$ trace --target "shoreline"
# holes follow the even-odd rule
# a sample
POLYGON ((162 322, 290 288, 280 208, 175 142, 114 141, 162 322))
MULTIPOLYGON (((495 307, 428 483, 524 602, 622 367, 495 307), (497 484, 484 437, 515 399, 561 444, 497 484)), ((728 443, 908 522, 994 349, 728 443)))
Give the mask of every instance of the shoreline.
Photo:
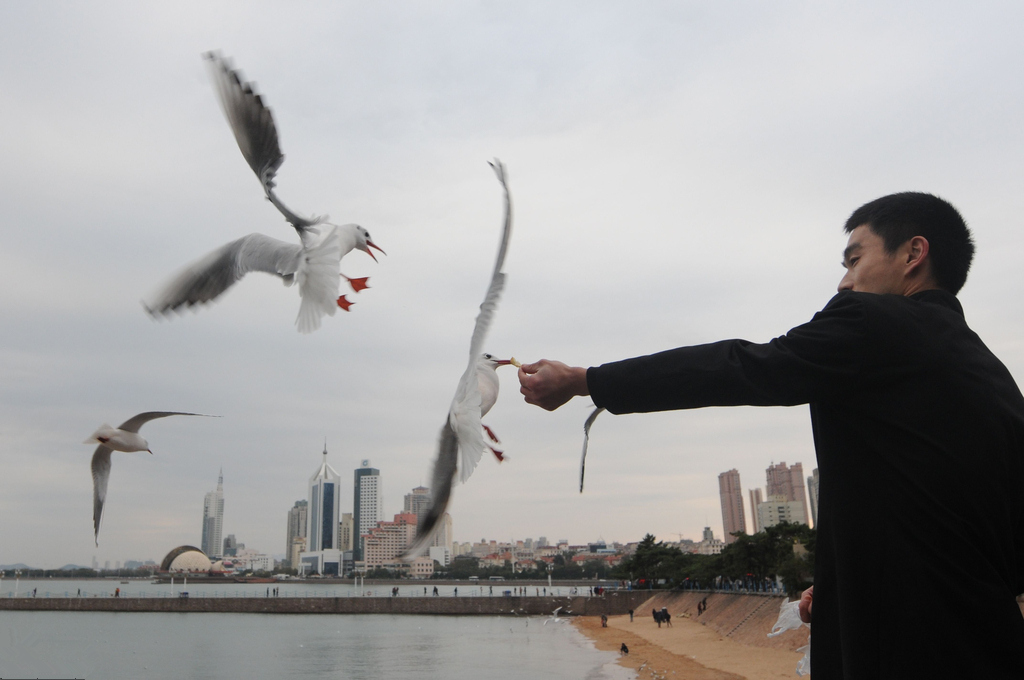
POLYGON ((807 643, 807 628, 788 632, 776 638, 766 638, 786 598, 749 595, 657 593, 637 607, 633 622, 627 614, 608 617, 608 628, 602 628, 599 617, 579 617, 572 624, 602 651, 618 651, 624 642, 630 653, 619 657, 618 664, 634 670, 641 679, 675 676, 695 680, 777 680, 797 678, 795 669, 803 654, 794 650, 807 643), (666 607, 672 615, 672 626, 658 627, 649 612, 666 607), (696 617, 696 603, 706 596, 709 610, 700 617, 696 617))

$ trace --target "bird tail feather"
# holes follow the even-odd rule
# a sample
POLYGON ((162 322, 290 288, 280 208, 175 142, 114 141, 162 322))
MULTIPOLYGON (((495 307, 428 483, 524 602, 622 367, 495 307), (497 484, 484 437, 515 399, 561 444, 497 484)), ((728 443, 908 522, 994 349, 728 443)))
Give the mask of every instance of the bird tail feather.
POLYGON ((113 428, 108 424, 104 423, 88 438, 82 444, 98 444, 102 443, 99 438, 103 434, 112 430, 113 428))
POLYGON ((305 246, 300 256, 300 263, 295 275, 301 299, 300 309, 296 321, 298 331, 305 334, 317 330, 321 325, 321 318, 325 315, 333 315, 337 308, 340 285, 340 269, 341 249, 337 227, 332 227, 325 235, 313 244, 305 246))

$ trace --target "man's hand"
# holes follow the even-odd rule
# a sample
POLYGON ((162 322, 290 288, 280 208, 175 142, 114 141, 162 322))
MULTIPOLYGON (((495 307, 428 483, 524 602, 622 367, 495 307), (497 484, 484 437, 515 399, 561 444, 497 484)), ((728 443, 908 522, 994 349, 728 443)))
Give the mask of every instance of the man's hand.
POLYGON ((810 624, 811 622, 811 614, 813 594, 813 586, 804 591, 801 596, 798 607, 801 620, 805 623, 810 624))
POLYGON ((575 396, 585 396, 589 394, 586 379, 586 368, 572 367, 558 361, 541 360, 534 363, 521 365, 518 374, 521 385, 521 390, 526 402, 551 411, 555 410, 575 396))

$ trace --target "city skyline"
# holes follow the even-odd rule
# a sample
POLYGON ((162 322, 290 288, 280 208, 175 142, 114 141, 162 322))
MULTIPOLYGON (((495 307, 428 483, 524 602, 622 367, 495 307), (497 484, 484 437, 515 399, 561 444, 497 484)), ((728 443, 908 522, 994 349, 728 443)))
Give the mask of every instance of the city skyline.
MULTIPOLYGON (((395 515, 407 490, 429 483, 439 430, 467 361, 467 343, 497 246, 504 198, 487 161, 498 157, 507 167, 514 219, 505 288, 485 351, 529 362, 547 357, 583 367, 729 337, 767 343, 825 307, 842 275, 843 223, 856 207, 885 194, 908 190, 932 191, 957 205, 974 232, 978 255, 960 299, 971 326, 1014 375, 1024 377, 1024 316, 1015 254, 1024 243, 1018 222, 1024 203, 1017 183, 1024 133, 1019 123, 1022 6, 1003 2, 965 9, 953 3, 579 3, 478 3, 258 5, 186 2, 169 4, 0 3, 0 87, 3 97, 0 257, 15 284, 0 290, 0 456, 0 562, 53 566, 158 557, 177 545, 199 543, 201 503, 221 467, 228 473, 223 527, 247 545, 280 554, 285 512, 307 493, 309 458, 328 439, 333 467, 346 472, 368 458, 386 476, 384 518, 395 515), (295 233, 267 201, 225 121, 200 55, 214 48, 231 58, 273 111, 284 155, 275 190, 292 209, 366 227, 388 256, 347 255, 341 270, 370 284, 310 336, 296 333, 297 294, 270 276, 252 273, 213 304, 157 323, 138 304, 188 262, 249 231, 287 241, 295 233), (143 430, 153 453, 115 454, 98 548, 93 541, 88 433, 146 410, 173 410, 222 416, 154 421, 143 430)), ((744 480, 760 480, 769 461, 815 461, 807 406, 719 408, 598 418, 591 432, 584 493, 579 493, 579 457, 590 400, 578 398, 552 413, 524 404, 513 369, 502 369, 499 399, 487 417, 508 460, 486 458, 452 497, 455 539, 549 535, 584 542, 700 535, 705 524, 723 536, 717 475, 734 467, 744 480)), ((343 471, 342 504, 350 503, 349 479, 343 471)))

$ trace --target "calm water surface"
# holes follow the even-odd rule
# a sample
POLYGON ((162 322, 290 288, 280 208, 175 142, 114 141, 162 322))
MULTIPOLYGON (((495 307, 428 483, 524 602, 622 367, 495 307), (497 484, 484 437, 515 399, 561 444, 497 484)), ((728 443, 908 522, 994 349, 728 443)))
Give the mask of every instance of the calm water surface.
POLYGON ((615 663, 618 653, 596 651, 591 642, 563 619, 474 616, 212 614, 0 611, 0 678, 80 678, 113 680, 143 678, 327 678, 368 679, 414 677, 418 680, 476 680, 486 678, 629 680, 636 676, 615 663))

